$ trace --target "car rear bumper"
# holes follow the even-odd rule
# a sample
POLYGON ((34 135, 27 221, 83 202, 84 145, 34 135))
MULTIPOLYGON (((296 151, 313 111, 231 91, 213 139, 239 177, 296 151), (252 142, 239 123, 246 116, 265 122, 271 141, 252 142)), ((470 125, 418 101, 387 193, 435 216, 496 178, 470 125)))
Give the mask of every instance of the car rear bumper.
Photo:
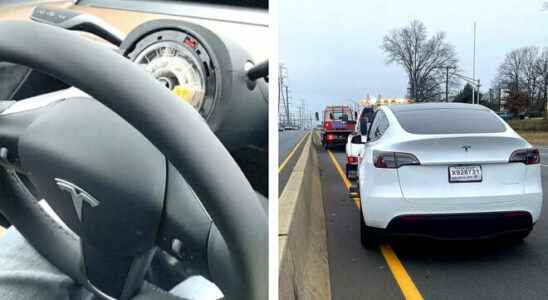
POLYGON ((533 227, 533 220, 531 214, 525 211, 508 211, 506 212, 474 213, 454 214, 412 215, 402 215, 392 219, 383 233, 386 235, 423 237, 442 240, 454 240, 487 239, 494 238, 498 236, 516 233, 525 233, 531 231, 533 227))
POLYGON ((348 137, 348 135, 352 132, 350 131, 327 131, 329 132, 324 132, 323 135, 324 143, 325 143, 333 145, 335 144, 340 145, 346 145, 348 137))
MULTIPOLYGON (((525 212, 530 215, 532 223, 536 223, 542 211, 543 197, 543 192, 518 194, 499 198, 495 201, 487 203, 479 201, 476 203, 449 203, 441 199, 434 203, 413 203, 395 195, 386 195, 391 197, 377 197, 374 192, 367 194, 363 193, 361 196, 361 204, 363 208, 363 214, 365 222, 369 226, 382 229, 388 229, 389 226, 400 228, 397 222, 404 216, 431 216, 437 220, 441 218, 435 216, 476 215, 481 216, 492 213, 496 215, 500 213, 515 212, 525 212)), ((450 222, 444 223, 451 223, 456 218, 448 218, 450 222)))

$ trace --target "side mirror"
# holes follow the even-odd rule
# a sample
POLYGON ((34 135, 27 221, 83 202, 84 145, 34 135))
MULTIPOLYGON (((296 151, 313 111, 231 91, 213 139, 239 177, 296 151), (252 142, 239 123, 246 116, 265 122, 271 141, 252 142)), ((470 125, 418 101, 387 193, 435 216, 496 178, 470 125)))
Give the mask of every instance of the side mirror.
POLYGON ((315 117, 316 121, 319 121, 319 113, 317 112, 315 112, 315 117))
POLYGON ((367 136, 368 132, 368 128, 369 120, 368 118, 363 118, 361 119, 360 120, 360 134, 363 136, 367 136))
POLYGON ((362 136, 360 135, 356 135, 352 137, 351 142, 353 144, 364 144, 364 142, 362 140, 362 136))
POLYGON ((333 120, 334 120, 334 116, 332 112, 330 112, 329 115, 330 119, 333 120))
POLYGON ((357 111, 354 111, 354 119, 356 120, 358 118, 358 114, 357 111))

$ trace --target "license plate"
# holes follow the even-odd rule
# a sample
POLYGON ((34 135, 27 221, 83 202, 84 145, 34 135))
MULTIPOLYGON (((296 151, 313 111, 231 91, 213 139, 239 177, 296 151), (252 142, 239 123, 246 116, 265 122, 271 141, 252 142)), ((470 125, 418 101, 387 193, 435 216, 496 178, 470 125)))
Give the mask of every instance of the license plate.
POLYGON ((448 170, 449 176, 449 181, 454 183, 459 182, 478 182, 482 181, 482 171, 481 166, 450 166, 448 170))

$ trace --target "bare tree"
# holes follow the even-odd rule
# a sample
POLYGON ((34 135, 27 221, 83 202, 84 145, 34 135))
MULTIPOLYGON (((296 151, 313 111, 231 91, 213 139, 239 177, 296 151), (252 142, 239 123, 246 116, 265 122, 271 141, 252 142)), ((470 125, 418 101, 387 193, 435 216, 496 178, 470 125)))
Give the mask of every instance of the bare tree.
MULTIPOLYGON (((439 32, 428 38, 425 25, 420 20, 412 20, 408 26, 392 30, 390 33, 384 36, 381 48, 385 51, 387 56, 386 63, 395 63, 401 65, 407 73, 409 82, 409 96, 417 101, 432 101, 438 99, 445 86, 446 72, 445 66, 456 66, 457 60, 454 47, 445 41, 446 36, 444 32, 439 32)), ((450 69, 451 75, 458 71, 456 69, 450 69)))
POLYGON ((513 50, 507 54, 504 61, 499 67, 496 79, 495 84, 505 90, 506 99, 508 103, 514 110, 519 108, 523 111, 544 112, 546 106, 548 82, 548 49, 544 49, 540 51, 539 47, 534 46, 530 46, 513 50), (519 104, 511 103, 516 100, 519 104))
POLYGON ((541 52, 536 61, 535 68, 536 66, 536 73, 538 77, 538 90, 537 99, 541 101, 539 101, 543 111, 545 112, 545 117, 547 115, 548 106, 547 108, 548 100, 548 48, 543 48, 542 52, 541 52))

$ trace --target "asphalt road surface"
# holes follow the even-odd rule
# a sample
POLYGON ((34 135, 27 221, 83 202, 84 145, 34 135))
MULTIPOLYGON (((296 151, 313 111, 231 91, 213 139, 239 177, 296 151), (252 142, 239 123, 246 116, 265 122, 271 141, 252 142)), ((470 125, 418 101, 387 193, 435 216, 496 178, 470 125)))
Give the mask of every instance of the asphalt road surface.
MULTIPOLYGON (((326 219, 332 299, 398 299, 416 296, 426 299, 548 299, 548 215, 546 206, 532 233, 522 243, 486 242, 439 242, 415 239, 388 240, 379 250, 365 250, 361 245, 359 235, 360 230, 357 203, 347 197, 345 184, 333 161, 334 159, 344 170, 344 149, 332 150, 333 160, 325 149, 320 151, 320 158, 322 190, 326 219)), ((548 191, 548 147, 541 147, 542 178, 544 191, 548 191)))
POLYGON ((278 168, 279 176, 279 194, 281 194, 288 180, 292 170, 296 163, 299 157, 301 152, 304 145, 303 141, 306 134, 311 131, 307 130, 293 130, 287 131, 279 132, 279 170, 278 168))

